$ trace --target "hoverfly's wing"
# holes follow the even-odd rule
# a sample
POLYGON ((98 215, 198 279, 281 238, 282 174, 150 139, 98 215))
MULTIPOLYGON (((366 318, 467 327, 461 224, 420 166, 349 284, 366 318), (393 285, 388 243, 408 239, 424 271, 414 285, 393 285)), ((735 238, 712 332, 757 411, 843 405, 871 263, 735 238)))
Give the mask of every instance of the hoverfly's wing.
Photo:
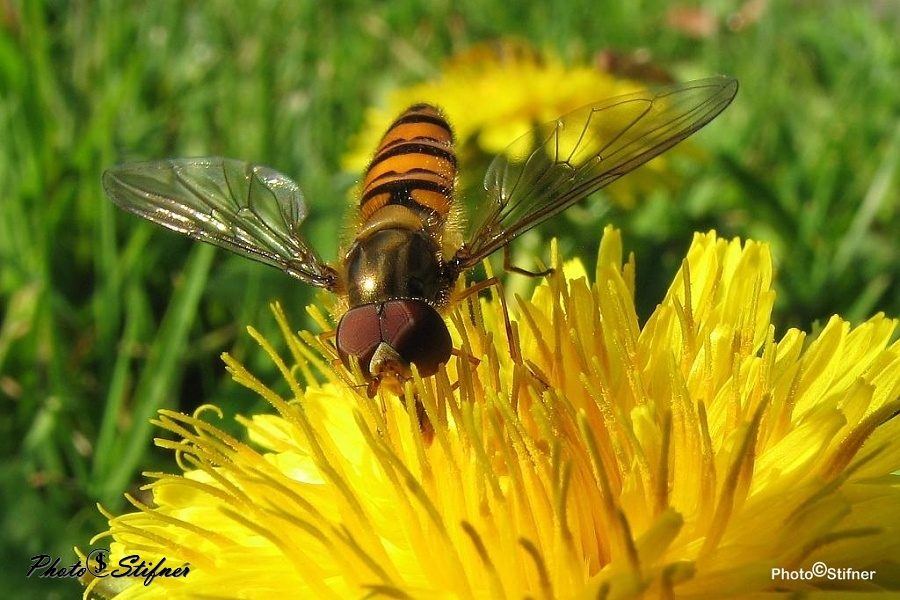
POLYGON ((455 258, 461 271, 472 266, 517 236, 662 153, 703 127, 727 107, 737 93, 738 81, 727 77, 715 77, 674 86, 617 97, 584 107, 540 127, 519 139, 493 161, 486 174, 484 184, 488 196, 470 216, 467 240, 455 258))
POLYGON ((294 277, 312 285, 332 289, 335 285, 334 271, 322 261, 297 231, 308 213, 300 189, 292 180, 272 169, 233 159, 210 157, 130 163, 113 167, 104 173, 103 186, 110 199, 126 210, 170 229, 276 267, 294 277))

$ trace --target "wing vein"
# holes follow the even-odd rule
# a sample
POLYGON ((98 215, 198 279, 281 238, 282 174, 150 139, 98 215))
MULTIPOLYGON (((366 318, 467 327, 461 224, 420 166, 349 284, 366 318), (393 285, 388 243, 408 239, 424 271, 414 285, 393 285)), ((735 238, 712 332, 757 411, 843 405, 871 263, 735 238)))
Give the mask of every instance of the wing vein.
POLYGON ((707 124, 729 105, 737 91, 737 81, 727 77, 716 77, 661 89, 622 96, 584 107, 539 127, 514 142, 505 153, 497 157, 487 171, 484 184, 488 197, 482 205, 472 210, 466 240, 453 260, 462 270, 473 266, 489 254, 527 230, 614 181, 680 142, 707 124), (532 147, 531 151, 523 156, 522 147, 532 147))

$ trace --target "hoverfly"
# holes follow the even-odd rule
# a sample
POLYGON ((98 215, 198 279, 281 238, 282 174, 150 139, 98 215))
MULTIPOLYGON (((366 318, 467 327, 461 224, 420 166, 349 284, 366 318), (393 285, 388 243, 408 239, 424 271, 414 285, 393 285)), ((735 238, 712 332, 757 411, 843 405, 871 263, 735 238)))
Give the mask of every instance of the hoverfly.
POLYGON ((165 227, 278 268, 305 283, 330 290, 346 300, 347 309, 337 325, 335 343, 338 356, 349 369, 355 359, 373 394, 381 383, 400 383, 410 377, 410 364, 423 376, 433 375, 452 356, 452 340, 441 313, 450 305, 450 293, 460 275, 528 230, 665 151, 706 125, 728 106, 738 91, 736 79, 716 77, 608 99, 582 108, 533 130, 492 161, 484 179, 485 198, 469 216, 462 245, 448 247, 448 222, 456 210, 454 194, 457 167, 451 128, 437 107, 425 104, 412 105, 395 120, 382 138, 362 182, 354 235, 331 266, 322 261, 299 232, 308 210, 298 187, 291 179, 267 167, 227 158, 196 158, 130 163, 110 168, 102 177, 106 193, 120 207, 165 227))

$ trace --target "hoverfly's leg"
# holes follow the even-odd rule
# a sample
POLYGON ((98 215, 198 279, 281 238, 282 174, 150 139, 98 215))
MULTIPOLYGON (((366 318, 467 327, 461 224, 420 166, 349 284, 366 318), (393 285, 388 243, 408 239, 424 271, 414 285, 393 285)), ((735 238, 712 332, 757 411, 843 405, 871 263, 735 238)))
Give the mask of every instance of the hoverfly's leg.
POLYGON ((369 383, 354 383, 346 379, 345 383, 347 386, 357 391, 362 390, 366 390, 366 395, 368 396, 369 383))
POLYGON ((354 364, 348 366, 340 357, 335 345, 324 340, 335 337, 335 331, 321 332, 315 336, 324 348, 331 356, 324 356, 336 377, 346 386, 357 391, 364 390, 366 395, 370 398, 374 396, 371 391, 371 382, 365 380, 359 367, 355 366, 355 359, 350 358, 354 364))
POLYGON ((329 360, 329 362, 333 370, 336 372, 346 371, 345 367, 342 360, 338 357, 334 357, 329 360))
POLYGON ((505 296, 504 288, 500 280, 495 275, 469 287, 462 292, 458 299, 460 301, 489 287, 495 286, 501 305, 510 353, 512 358, 515 363, 520 364, 522 358, 518 350, 518 344, 509 317, 509 311, 505 296))
POLYGON ((332 330, 321 332, 314 335, 325 358, 328 359, 334 371, 340 373, 340 368, 343 364, 341 360, 334 340, 336 339, 336 330, 332 330))
POLYGON ((331 347, 336 349, 335 343, 327 343, 336 337, 336 329, 331 329, 333 330, 324 331, 315 335, 323 345, 331 347))
POLYGON ((335 344, 331 340, 335 339, 336 335, 336 330, 335 329, 314 334, 324 353, 328 354, 322 357, 327 359, 330 366, 335 374, 342 382, 350 387, 355 388, 365 387, 368 384, 356 384, 353 379, 353 374, 352 370, 346 367, 339 355, 335 344))
MULTIPOLYGON (((460 349, 452 348, 451 351, 451 355, 455 356, 459 359, 467 359, 474 370, 480 364, 481 360, 474 356, 460 349)), ((458 378, 457 380, 451 384, 450 391, 455 392, 459 388, 460 382, 458 378)))
POLYGON ((469 360, 473 367, 477 367, 481 361, 476 357, 459 349, 452 348, 451 351, 451 355, 455 356, 458 358, 464 358, 469 360))
POLYGON ((502 292, 502 287, 498 279, 495 276, 473 284, 464 289, 457 298, 457 301, 463 301, 468 297, 492 286, 498 286, 502 292))
POLYGON ((360 383, 354 380, 352 371, 348 369, 340 358, 335 357, 335 358, 330 359, 329 363, 333 371, 343 384, 355 390, 367 390, 367 396, 368 394, 368 387, 370 384, 366 382, 360 383))
POLYGON ((426 410, 422 402, 417 399, 415 400, 416 414, 423 443, 426 448, 430 446, 433 441, 435 433, 434 426, 429 418, 428 418, 426 410))
POLYGON ((512 264, 509 249, 509 244, 503 246, 503 267, 505 271, 514 273, 530 277, 543 277, 551 274, 555 270, 551 267, 542 271, 536 272, 530 271, 512 264))

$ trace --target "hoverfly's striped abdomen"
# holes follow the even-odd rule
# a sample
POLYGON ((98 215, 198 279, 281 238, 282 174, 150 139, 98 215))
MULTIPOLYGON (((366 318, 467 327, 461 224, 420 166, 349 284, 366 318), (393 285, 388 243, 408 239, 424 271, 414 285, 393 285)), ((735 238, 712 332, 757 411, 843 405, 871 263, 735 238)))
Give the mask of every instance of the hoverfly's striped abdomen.
POLYGON ((453 148, 453 135, 448 123, 435 107, 425 104, 417 104, 409 108, 393 123, 384 136, 368 168, 363 182, 360 204, 361 215, 364 224, 378 210, 389 205, 400 205, 415 211, 423 221, 442 223, 446 217, 451 207, 457 163, 453 148))

